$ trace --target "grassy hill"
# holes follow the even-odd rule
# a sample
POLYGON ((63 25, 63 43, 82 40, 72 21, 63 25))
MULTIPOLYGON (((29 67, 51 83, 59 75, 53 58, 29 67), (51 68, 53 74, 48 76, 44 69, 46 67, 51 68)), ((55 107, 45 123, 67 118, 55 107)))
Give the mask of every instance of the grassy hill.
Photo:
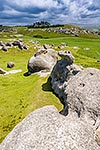
POLYGON ((44 31, 41 29, 29 30, 25 27, 16 27, 18 31, 17 33, 9 32, 0 32, 0 41, 12 41, 15 39, 23 38, 24 42, 29 46, 29 49, 25 51, 20 50, 17 48, 12 48, 7 51, 9 52, 5 52, 1 50, 0 51, 0 68, 2 68, 6 70, 11 70, 6 67, 7 62, 11 61, 15 62, 15 66, 14 69, 22 69, 21 73, 14 74, 10 74, 5 76, 0 76, 0 141, 2 141, 7 134, 12 130, 15 125, 19 122, 28 114, 32 111, 43 106, 48 105, 53 105, 57 107, 58 111, 60 111, 63 107, 59 100, 52 92, 51 86, 50 85, 49 76, 45 77, 39 77, 38 75, 34 75, 26 77, 24 75, 25 72, 27 72, 27 63, 29 59, 36 51, 32 42, 33 41, 39 41, 41 45, 45 43, 50 44, 54 44, 55 46, 55 50, 58 51, 58 45, 62 43, 66 43, 69 45, 65 48, 68 50, 71 50, 76 60, 76 64, 81 65, 85 67, 92 67, 99 68, 100 70, 100 63, 96 61, 100 59, 100 38, 95 36, 90 38, 80 37, 73 37, 68 35, 57 33, 44 31), (36 38, 36 35, 40 35, 38 36, 36 38), (85 49, 88 48, 88 50, 85 49))

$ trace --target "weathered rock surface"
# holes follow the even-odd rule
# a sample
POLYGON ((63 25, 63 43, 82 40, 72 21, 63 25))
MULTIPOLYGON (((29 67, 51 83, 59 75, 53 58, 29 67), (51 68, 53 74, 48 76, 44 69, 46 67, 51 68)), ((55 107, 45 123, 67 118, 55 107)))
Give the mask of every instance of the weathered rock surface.
POLYGON ((66 87, 64 91, 64 95, 65 94, 67 98, 66 100, 68 104, 69 110, 69 114, 71 110, 77 113, 79 117, 86 119, 87 119, 88 122, 93 124, 93 125, 95 124, 97 119, 100 115, 100 70, 93 68, 88 68, 86 69, 85 69, 69 80, 66 87))
POLYGON ((62 59, 57 62, 53 69, 53 70, 51 74, 51 81, 52 87, 55 93, 57 94, 64 106, 63 110, 61 112, 62 114, 71 116, 71 114, 78 115, 76 116, 84 122, 87 122, 88 126, 92 126, 95 130, 95 139, 97 142, 99 146, 100 144, 100 70, 98 69, 92 68, 88 68, 83 70, 78 66, 70 62, 69 60, 72 60, 72 57, 68 55, 69 56, 68 58, 66 57, 67 53, 63 51, 61 54, 62 59))
POLYGON ((33 73, 38 72, 42 70, 50 71, 55 64, 56 64, 57 60, 58 56, 57 58, 57 53, 52 49, 46 49, 48 50, 44 49, 42 49, 38 50, 38 51, 35 55, 31 57, 28 63, 28 71, 30 74, 33 73))
POLYGON ((66 104, 66 97, 64 93, 64 91, 66 87, 67 81, 72 77, 82 70, 82 68, 75 64, 73 64, 74 60, 74 58, 71 53, 72 52, 66 51, 61 51, 57 54, 59 54, 59 57, 60 55, 62 59, 58 61, 57 62, 53 69, 51 73, 51 81, 52 87, 54 91, 59 97, 59 98, 63 98, 64 100, 62 102, 65 106, 66 104))
POLYGON ((95 139, 98 145, 100 146, 100 126, 99 126, 96 131, 95 134, 95 139))
POLYGON ((99 150, 100 148, 94 139, 94 132, 92 127, 90 126, 88 126, 87 122, 84 122, 78 118, 79 117, 73 115, 65 117, 65 116, 60 115, 54 106, 46 106, 46 107, 39 109, 38 109, 31 113, 21 122, 15 127, 12 131, 4 140, 0 146, 0 150, 99 150))
POLYGON ((51 74, 51 81, 52 87, 54 91, 59 97, 64 105, 64 108, 62 112, 65 116, 66 115, 68 114, 68 110, 72 111, 77 112, 77 113, 79 117, 83 116, 85 117, 86 115, 90 117, 88 118, 93 118, 93 120, 91 119, 94 123, 100 114, 100 74, 100 70, 92 68, 90 68, 82 70, 81 69, 80 67, 72 63, 69 63, 69 58, 72 60, 72 56, 71 58, 70 56, 67 60, 65 56, 68 53, 63 54, 64 52, 61 54, 63 55, 61 60, 59 60, 53 69, 52 73, 51 74))
POLYGON ((62 59, 67 60, 67 65, 71 65, 74 61, 75 58, 74 57, 71 53, 70 51, 65 51, 61 50, 63 51, 59 51, 58 54, 62 59))

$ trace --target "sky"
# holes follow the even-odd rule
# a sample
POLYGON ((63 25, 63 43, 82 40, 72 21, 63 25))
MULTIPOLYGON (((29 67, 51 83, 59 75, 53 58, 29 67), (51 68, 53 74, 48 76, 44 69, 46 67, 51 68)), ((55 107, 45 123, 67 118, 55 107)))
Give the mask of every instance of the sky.
POLYGON ((52 24, 66 24, 70 23, 83 24, 100 24, 100 0, 0 0, 0 24, 5 25, 24 25, 33 24, 34 22, 41 21, 47 21, 52 24))

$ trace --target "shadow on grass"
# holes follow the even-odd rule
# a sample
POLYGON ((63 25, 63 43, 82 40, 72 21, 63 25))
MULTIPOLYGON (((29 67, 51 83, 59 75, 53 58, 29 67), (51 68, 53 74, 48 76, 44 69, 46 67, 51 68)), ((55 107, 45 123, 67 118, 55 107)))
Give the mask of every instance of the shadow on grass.
POLYGON ((28 72, 26 72, 22 75, 27 76, 25 77, 32 75, 28 72))
MULTIPOLYGON (((51 83, 51 78, 49 77, 47 81, 47 82, 42 85, 42 89, 43 91, 47 91, 51 92, 57 97, 58 97, 61 103, 62 105, 63 103, 63 108, 59 113, 65 116, 69 115, 68 114, 68 106, 67 101, 64 101, 63 97, 59 97, 59 95, 58 95, 53 91, 51 83)), ((67 99, 67 98, 66 97, 66 99, 67 99)))
POLYGON ((42 90, 44 91, 48 91, 53 92, 51 84, 51 77, 49 77, 47 81, 47 82, 42 85, 42 90))

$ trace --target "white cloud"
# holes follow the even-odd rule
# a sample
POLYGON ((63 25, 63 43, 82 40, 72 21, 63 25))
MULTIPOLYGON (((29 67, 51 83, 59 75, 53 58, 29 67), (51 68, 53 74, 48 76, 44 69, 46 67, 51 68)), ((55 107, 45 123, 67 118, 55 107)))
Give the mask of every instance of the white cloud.
POLYGON ((9 7, 5 7, 7 8, 3 10, 2 13, 9 15, 21 15, 21 12, 15 10, 15 9, 9 7))
POLYGON ((12 21, 12 19, 15 20, 15 23, 20 20, 23 21, 20 23, 24 24, 26 20, 23 18, 27 18, 27 22, 30 23, 32 23, 36 21, 43 20, 48 21, 52 23, 71 23, 76 22, 76 23, 80 22, 89 23, 95 23, 93 22, 99 23, 100 17, 100 0, 12 0, 14 1, 8 0, 1 0, 0 5, 0 21, 3 21, 8 19, 8 22, 12 21), (33 19, 30 19, 31 18, 33 19))
POLYGON ((48 8, 53 7, 57 7, 58 6, 58 2, 54 0, 12 0, 14 1, 7 0, 8 4, 15 6, 15 4, 18 8, 18 6, 21 7, 26 7, 24 8, 29 7, 33 7, 31 6, 42 8, 46 8, 50 7, 48 8))

